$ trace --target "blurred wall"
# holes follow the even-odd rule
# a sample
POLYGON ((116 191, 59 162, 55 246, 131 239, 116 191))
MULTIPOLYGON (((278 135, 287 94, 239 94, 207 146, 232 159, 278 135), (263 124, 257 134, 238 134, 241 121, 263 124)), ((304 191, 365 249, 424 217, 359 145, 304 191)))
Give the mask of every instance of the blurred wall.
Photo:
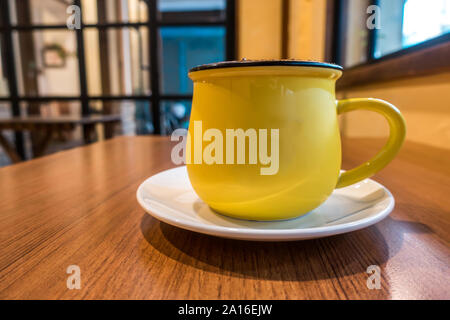
MULTIPOLYGON (((411 78, 357 87, 338 92, 338 98, 369 97, 380 98, 393 104, 399 108, 407 122, 407 140, 425 144, 440 148, 450 149, 450 72, 423 77, 411 78)), ((342 116, 343 120, 342 130, 345 135, 351 137, 385 137, 388 133, 388 125, 382 117, 370 112, 358 111, 342 116)))
MULTIPOLYGON (((281 58, 282 42, 282 0, 239 0, 237 9, 238 19, 238 58, 257 59, 277 59, 281 58)), ((302 59, 323 60, 324 54, 326 4, 326 0, 291 0, 289 5, 288 48, 288 58, 302 59)))
POLYGON ((238 21, 238 58, 257 59, 276 59, 281 57, 281 4, 282 0, 239 0, 237 9, 238 21))
POLYGON ((326 0, 290 0, 290 7, 288 37, 289 41, 288 46, 288 58, 323 61, 324 59, 325 48, 326 16, 326 0))

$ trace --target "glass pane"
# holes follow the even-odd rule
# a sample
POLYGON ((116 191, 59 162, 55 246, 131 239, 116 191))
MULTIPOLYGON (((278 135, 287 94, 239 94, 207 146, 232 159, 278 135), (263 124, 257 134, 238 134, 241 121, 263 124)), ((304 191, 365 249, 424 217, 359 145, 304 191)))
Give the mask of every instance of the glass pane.
POLYGON ((154 128, 151 113, 150 102, 146 100, 133 100, 105 101, 95 100, 90 102, 90 107, 93 113, 120 114, 121 116, 121 126, 115 134, 136 135, 150 134, 154 132, 154 128))
POLYGON ((67 95, 72 96, 80 94, 79 86, 78 63, 76 48, 75 32, 63 30, 39 30, 34 31, 17 31, 13 33, 13 41, 16 64, 16 71, 18 82, 19 95, 35 96, 54 95, 63 96, 67 95))
MULTIPOLYGON (((151 106, 149 102, 140 100, 134 102, 135 106, 134 114, 130 112, 128 115, 122 116, 123 121, 128 118, 130 125, 130 127, 133 120, 132 116, 134 116, 135 130, 136 135, 141 135, 150 134, 154 132, 153 119, 151 113, 151 106)), ((126 127, 126 123, 124 123, 124 128, 126 127)), ((125 133, 125 128, 124 131, 125 133)))
MULTIPOLYGON (((0 118, 8 118, 12 116, 11 107, 9 103, 3 102, 0 101, 0 118)), ((1 146, 0 147, 0 167, 5 166, 11 164, 11 160, 10 159, 6 154, 1 146)), ((12 144, 13 142, 13 133, 11 130, 7 130, 2 132, 5 138, 12 144)))
POLYGON ((144 22, 148 21, 148 8, 144 0, 81 0, 82 7, 82 11, 84 23, 88 24, 107 23, 128 22, 133 23, 144 22))
POLYGON ((69 16, 66 11, 69 6, 74 2, 70 0, 65 1, 57 0, 30 0, 26 1, 8 0, 9 4, 11 21, 12 24, 25 25, 33 24, 50 25, 57 25, 66 24, 67 19, 69 16))
POLYGON ((10 104, 7 102, 0 101, 0 118, 8 118, 12 116, 12 112, 10 104))
POLYGON ((367 8, 370 4, 371 0, 344 0, 344 7, 346 10, 345 14, 347 18, 345 29, 345 33, 343 39, 345 39, 344 50, 341 54, 342 63, 344 67, 351 67, 363 63, 367 61, 368 31, 366 24, 367 17, 366 12, 367 8))
POLYGON ((84 31, 84 35, 86 58, 88 93, 91 95, 129 95, 134 94, 138 95, 151 93, 150 86, 148 40, 148 30, 145 26, 140 28, 117 28, 104 30, 88 29, 84 31))
POLYGON ((22 116, 36 116, 56 118, 70 116, 70 117, 81 116, 81 105, 79 101, 61 101, 38 102, 20 102, 21 112, 22 116))
POLYGON ((440 35, 450 32, 450 0, 439 0, 426 3, 422 1, 412 0, 407 0, 404 7, 403 26, 403 46, 413 45, 440 35))
POLYGON ((222 61, 225 59, 225 27, 193 27, 182 26, 180 27, 164 27, 160 29, 160 34, 162 41, 162 74, 161 86, 163 94, 187 94, 192 93, 192 83, 187 75, 189 69, 198 65, 222 61))
POLYGON ((376 44, 375 57, 379 57, 419 43, 450 32, 450 0, 422 1, 424 0, 380 0, 379 4, 381 9, 382 19, 382 27, 376 32, 376 44))
POLYGON ((191 100, 167 100, 165 101, 161 101, 161 120, 162 134, 171 134, 174 130, 178 128, 182 128, 186 129, 188 128, 191 109, 191 100))
POLYGON ((224 10, 226 6, 226 0, 158 0, 158 7, 159 11, 165 12, 176 11, 207 11, 220 10, 224 10))
MULTIPOLYGON (((79 101, 52 101, 48 102, 20 102, 21 114, 23 116, 58 119, 66 118, 81 117, 81 106, 79 101)), ((67 126, 56 130, 52 134, 51 139, 47 147, 43 150, 45 155, 79 146, 83 144, 82 131, 80 126, 71 127, 67 126)), ((34 151, 33 149, 33 141, 39 141, 42 137, 42 131, 38 130, 39 131, 24 131, 24 142, 27 158, 33 158, 34 151)), ((39 143, 35 143, 35 148, 39 143)))
POLYGON ((405 1, 399 0, 392 1, 380 0, 379 4, 382 16, 381 28, 376 30, 375 37, 375 57, 377 58, 401 49, 402 47, 402 39, 403 35, 402 28, 402 21, 404 12, 403 10, 405 1))
POLYGON ((3 36, 4 35, 0 34, 0 96, 5 96, 9 95, 9 88, 7 79, 6 74, 6 65, 7 61, 5 59, 4 50, 2 46, 3 44, 3 36))

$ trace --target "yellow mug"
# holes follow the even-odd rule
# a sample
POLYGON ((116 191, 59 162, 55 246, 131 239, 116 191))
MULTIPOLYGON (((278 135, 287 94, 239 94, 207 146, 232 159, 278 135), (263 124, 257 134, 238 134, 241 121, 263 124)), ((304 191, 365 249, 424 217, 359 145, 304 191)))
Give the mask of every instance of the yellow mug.
POLYGON ((371 176, 388 164, 395 156, 403 143, 406 132, 405 121, 397 108, 382 100, 367 98, 335 101, 335 83, 342 73, 342 67, 332 64, 307 61, 281 60, 277 61, 233 61, 200 66, 190 70, 189 77, 195 82, 186 153, 189 179, 198 196, 214 210, 227 216, 251 220, 282 220, 300 216, 317 207, 327 199, 335 188, 348 186, 371 176), (357 109, 371 110, 383 115, 389 123, 390 135, 387 143, 375 157, 355 168, 340 174, 341 164, 341 144, 337 115, 357 109), (269 155, 273 163, 268 164, 269 155))

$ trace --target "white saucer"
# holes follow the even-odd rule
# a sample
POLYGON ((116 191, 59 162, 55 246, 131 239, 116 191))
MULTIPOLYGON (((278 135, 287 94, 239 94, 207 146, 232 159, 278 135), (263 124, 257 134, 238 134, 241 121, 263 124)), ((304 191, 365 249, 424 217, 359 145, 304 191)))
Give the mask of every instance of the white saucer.
POLYGON ((372 180, 368 179, 351 186, 335 190, 331 196, 320 206, 304 216, 290 220, 262 222, 235 219, 224 216, 213 211, 199 198, 193 189, 188 178, 186 167, 183 166, 161 172, 145 180, 139 187, 137 191, 137 199, 140 205, 152 216, 168 224, 192 231, 222 237, 247 240, 272 241, 282 241, 318 238, 344 233, 365 228, 378 222, 387 216, 394 208, 394 199, 391 193, 382 185, 372 180))

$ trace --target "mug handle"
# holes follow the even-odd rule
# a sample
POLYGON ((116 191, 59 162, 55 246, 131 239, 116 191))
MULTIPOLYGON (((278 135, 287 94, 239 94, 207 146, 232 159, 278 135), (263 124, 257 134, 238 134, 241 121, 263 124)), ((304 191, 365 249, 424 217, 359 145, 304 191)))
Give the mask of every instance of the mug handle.
POLYGON ((341 188, 355 183, 371 176, 386 166, 396 155, 400 149, 404 141, 406 133, 406 126, 405 121, 399 110, 391 104, 383 100, 370 98, 356 98, 352 99, 339 100, 337 103, 337 115, 350 111, 357 110, 365 110, 374 111, 384 116, 389 123, 390 133, 388 140, 380 152, 368 161, 357 167, 342 173, 339 178, 337 183, 336 188, 341 188))

